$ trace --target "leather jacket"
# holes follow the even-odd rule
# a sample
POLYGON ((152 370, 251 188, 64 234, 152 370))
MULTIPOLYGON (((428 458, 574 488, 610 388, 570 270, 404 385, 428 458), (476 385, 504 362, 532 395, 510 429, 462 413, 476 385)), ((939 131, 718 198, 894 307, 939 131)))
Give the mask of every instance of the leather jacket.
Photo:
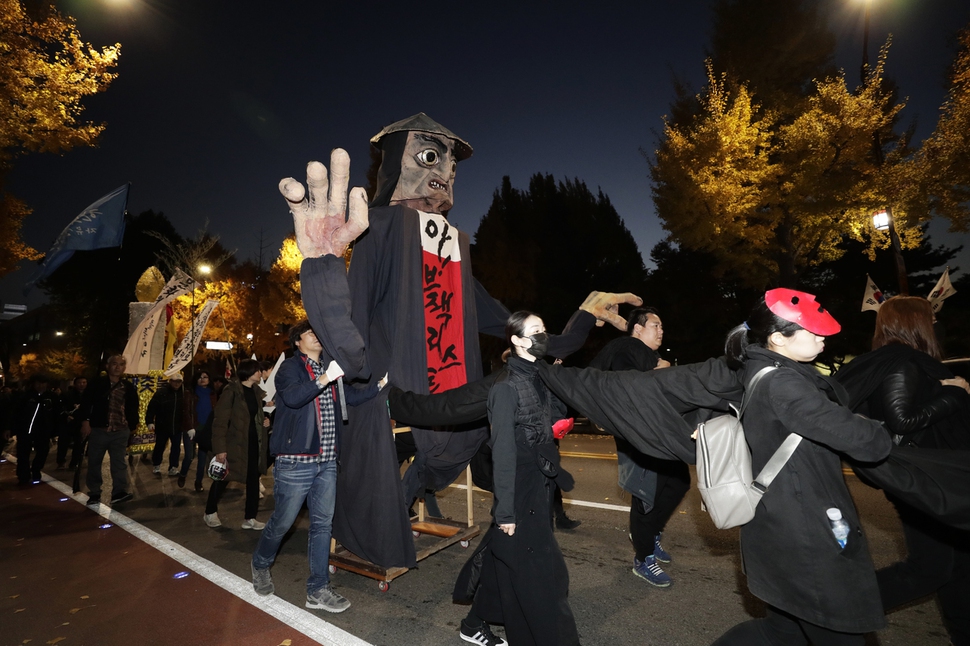
POLYGON ((962 404, 962 398, 966 395, 961 388, 954 386, 943 386, 938 379, 931 377, 914 362, 906 361, 887 374, 879 387, 869 399, 869 413, 872 418, 883 420, 893 435, 895 443, 906 445, 918 445, 923 431, 957 412, 962 404))

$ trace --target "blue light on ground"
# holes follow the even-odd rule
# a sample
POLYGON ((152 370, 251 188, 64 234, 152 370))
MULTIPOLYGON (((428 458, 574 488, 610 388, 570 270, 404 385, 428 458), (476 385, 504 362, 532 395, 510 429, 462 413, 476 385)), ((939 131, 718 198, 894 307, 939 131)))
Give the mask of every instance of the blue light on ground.
POLYGON ((175 579, 182 579, 187 577, 190 573, 187 571, 177 572, 173 577, 175 579))
POLYGON ((65 498, 60 498, 59 501, 64 502, 69 500, 69 498, 63 497, 65 498))
POLYGON ((104 523, 106 524, 99 525, 98 528, 101 529, 107 529, 112 527, 112 524, 110 523, 104 523))

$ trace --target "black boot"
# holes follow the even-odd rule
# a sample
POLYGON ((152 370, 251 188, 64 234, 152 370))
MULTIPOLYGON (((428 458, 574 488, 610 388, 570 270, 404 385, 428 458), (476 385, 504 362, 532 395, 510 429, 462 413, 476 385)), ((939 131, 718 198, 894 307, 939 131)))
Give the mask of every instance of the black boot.
POLYGON ((562 530, 573 530, 581 524, 581 520, 571 519, 564 512, 557 515, 555 521, 556 528, 562 530))

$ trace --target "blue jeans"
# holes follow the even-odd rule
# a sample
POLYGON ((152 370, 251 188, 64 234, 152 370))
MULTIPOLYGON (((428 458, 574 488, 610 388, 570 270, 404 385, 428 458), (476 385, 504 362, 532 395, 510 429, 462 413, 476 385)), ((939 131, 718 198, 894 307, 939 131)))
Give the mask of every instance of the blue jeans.
POLYGON ((183 445, 184 451, 180 473, 181 477, 187 477, 191 468, 191 463, 196 457, 197 452, 198 461, 195 478, 197 482, 201 482, 206 472, 208 465, 208 453, 200 449, 197 450, 197 445, 194 439, 190 439, 186 433, 183 433, 183 445))
POLYGON ((329 558, 336 489, 337 461, 318 463, 301 463, 285 456, 277 456, 274 469, 274 490, 275 510, 262 532, 252 560, 255 569, 267 569, 273 565, 283 537, 294 523, 306 499, 310 517, 310 526, 308 542, 308 556, 310 575, 307 581, 307 594, 311 595, 329 584, 329 558))

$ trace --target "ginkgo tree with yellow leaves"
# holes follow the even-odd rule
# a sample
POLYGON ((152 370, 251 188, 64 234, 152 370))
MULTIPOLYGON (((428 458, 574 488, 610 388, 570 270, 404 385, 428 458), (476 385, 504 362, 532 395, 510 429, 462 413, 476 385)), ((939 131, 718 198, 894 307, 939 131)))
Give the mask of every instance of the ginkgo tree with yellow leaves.
MULTIPOLYGON (((199 276, 200 286, 193 292, 178 298, 173 305, 176 337, 179 342, 189 333, 192 321, 208 300, 218 300, 219 305, 210 318, 200 340, 230 341, 238 349, 237 356, 256 355, 263 358, 275 357, 283 348, 288 328, 306 317, 300 293, 300 268, 303 258, 296 246, 295 237, 291 236, 283 240, 277 259, 268 271, 262 270, 251 262, 223 262, 208 278, 199 276)), ((214 239, 200 234, 199 239, 184 245, 186 249, 195 249, 201 241, 214 239)), ((195 255, 183 253, 169 254, 172 258, 195 255)), ((194 266, 190 261, 183 261, 176 266, 194 266)))
POLYGON ((888 245, 888 239, 872 227, 871 212, 891 202, 904 249, 920 243, 919 217, 910 217, 905 205, 912 201, 920 180, 902 143, 896 143, 880 166, 873 157, 874 133, 888 131, 904 104, 895 102, 882 80, 887 51, 885 47, 865 84, 854 91, 847 86, 843 73, 815 82, 815 88, 795 110, 788 109, 784 115, 760 105, 742 81, 715 74, 709 63, 707 85, 698 98, 700 110, 683 124, 667 120, 651 171, 656 212, 673 241, 686 248, 714 254, 722 273, 730 273, 754 288, 775 285, 794 286, 806 267, 839 258, 844 251, 839 245, 844 235, 867 241, 872 250, 888 245))
POLYGON ((946 100, 940 111, 940 117, 934 132, 923 144, 909 167, 903 169, 901 175, 920 191, 914 201, 916 207, 921 209, 921 216, 932 214, 948 219, 953 231, 967 231, 970 227, 970 25, 959 33, 960 48, 949 74, 950 86, 946 100), (925 178, 925 182, 917 182, 905 175, 917 178, 925 178))
POLYGON ((300 280, 300 270, 303 258, 296 244, 295 235, 291 235, 284 239, 278 257, 269 270, 265 288, 260 295, 259 304, 259 312, 262 317, 277 326, 295 323, 307 318, 302 302, 300 280))
POLYGON ((0 238, 0 276, 12 271, 20 260, 38 258, 37 252, 20 240, 20 231, 23 220, 31 211, 26 204, 3 190, 5 178, 17 156, 35 152, 63 153, 75 147, 93 145, 106 125, 84 121, 82 99, 105 90, 117 74, 113 72, 120 53, 120 45, 116 44, 98 49, 82 40, 73 18, 61 15, 49 2, 24 2, 20 0, 0 0, 0 142, 0 229, 5 233, 0 238))

